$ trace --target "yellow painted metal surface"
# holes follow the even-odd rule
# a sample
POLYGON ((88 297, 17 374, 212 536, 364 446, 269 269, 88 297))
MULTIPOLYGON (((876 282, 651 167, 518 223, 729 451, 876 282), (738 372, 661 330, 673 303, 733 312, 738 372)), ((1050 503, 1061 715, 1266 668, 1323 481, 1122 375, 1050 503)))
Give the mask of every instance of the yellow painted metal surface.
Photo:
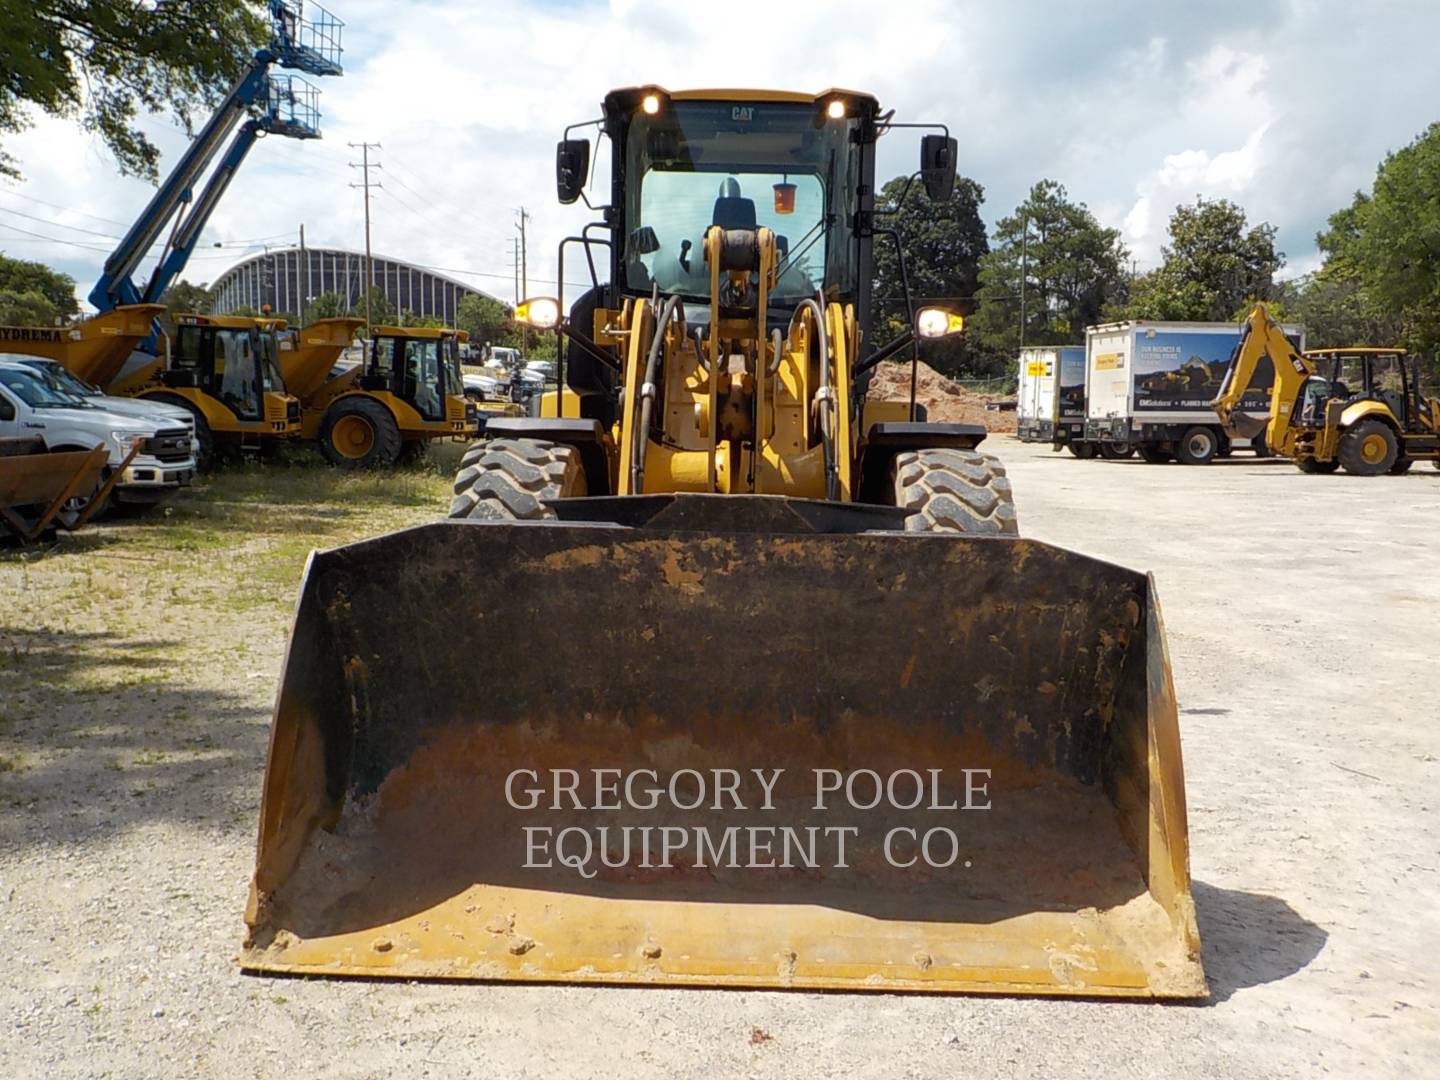
POLYGON ((166 311, 162 305, 139 304, 122 306, 87 319, 71 327, 0 326, 0 351, 44 357, 58 361, 75 375, 105 388, 113 380, 136 347, 152 332, 154 320, 166 311))

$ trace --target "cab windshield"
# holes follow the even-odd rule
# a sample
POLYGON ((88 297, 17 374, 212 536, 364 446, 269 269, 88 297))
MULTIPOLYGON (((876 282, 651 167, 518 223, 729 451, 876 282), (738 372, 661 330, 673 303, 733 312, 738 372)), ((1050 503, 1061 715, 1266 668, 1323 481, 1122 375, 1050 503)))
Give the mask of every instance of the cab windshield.
POLYGON ((89 408, 93 407, 83 396, 69 391, 48 380, 39 372, 27 366, 23 368, 10 368, 0 369, 0 382, 25 404, 33 408, 89 408))
POLYGON ((697 299, 708 297, 710 286, 703 245, 705 233, 712 226, 734 229, 770 228, 776 235, 781 270, 772 303, 793 303, 827 287, 849 292, 857 275, 851 222, 856 208, 852 203, 860 166, 859 147, 850 140, 855 119, 827 119, 810 103, 667 102, 655 116, 637 115, 630 125, 625 150, 627 175, 623 268, 628 289, 649 292, 651 287, 697 299))
POLYGON ((96 386, 78 377, 58 363, 49 362, 30 365, 49 385, 58 390, 83 398, 103 396, 102 391, 96 386))

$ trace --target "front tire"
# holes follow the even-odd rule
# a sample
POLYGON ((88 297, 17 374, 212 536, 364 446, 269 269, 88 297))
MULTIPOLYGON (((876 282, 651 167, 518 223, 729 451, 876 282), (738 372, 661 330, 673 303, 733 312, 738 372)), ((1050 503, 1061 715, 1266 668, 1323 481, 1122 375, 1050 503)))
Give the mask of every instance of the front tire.
POLYGON ((1134 446, 1128 443, 1102 443, 1100 447, 1101 456, 1106 460, 1123 460, 1131 458, 1135 452, 1134 446))
POLYGON ((1219 440, 1213 430, 1207 427, 1197 425, 1186 430, 1177 441, 1175 454, 1178 461, 1186 465, 1207 465, 1213 462, 1220 449, 1219 440))
POLYGON ((372 399, 360 395, 338 399, 326 412, 320 435, 320 448, 327 461, 338 467, 348 469, 381 468, 393 466, 399 457, 403 446, 398 426, 389 409, 372 399))
POLYGON ((1398 456, 1394 464, 1389 471, 1389 475, 1404 475, 1408 473, 1414 464, 1414 459, 1403 456, 1398 456))
POLYGON ((975 450, 953 449, 933 449, 898 453, 892 467, 894 505, 913 511, 903 525, 906 532, 939 532, 995 536, 1019 536, 1019 532, 1011 485, 998 458, 975 450))
POLYGON ((1359 476, 1377 476, 1388 472, 1395 466, 1399 453, 1399 445, 1394 431, 1384 422, 1372 418, 1359 422, 1341 436, 1338 452, 1339 461, 1347 473, 1359 476))
POLYGON ((1152 444, 1143 444, 1138 447, 1139 456, 1148 464, 1166 464, 1172 460, 1171 452, 1152 444))
POLYGON ((1066 444, 1070 453, 1077 458, 1083 460, 1088 460, 1094 458, 1098 452, 1094 443, 1082 441, 1073 441, 1066 444))
POLYGON ((1340 466, 1338 460, 1330 460, 1322 461, 1312 458, 1306 458, 1296 460, 1297 468, 1305 474, 1332 474, 1338 470, 1340 466))
POLYGON ((544 502, 552 499, 585 496, 588 492, 585 474, 576 450, 572 447, 540 440, 523 439, 499 439, 475 443, 464 453, 454 486, 454 496, 448 516, 452 519, 469 519, 491 521, 524 521, 555 520, 556 514, 544 502))

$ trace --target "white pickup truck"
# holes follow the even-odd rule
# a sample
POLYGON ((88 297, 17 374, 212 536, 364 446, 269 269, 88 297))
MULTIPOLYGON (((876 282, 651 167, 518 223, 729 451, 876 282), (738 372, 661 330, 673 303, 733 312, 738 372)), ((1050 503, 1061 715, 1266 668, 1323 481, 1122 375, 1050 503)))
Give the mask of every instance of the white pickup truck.
POLYGON ((88 449, 104 444, 110 455, 110 469, 119 468, 136 440, 142 441, 139 453, 132 459, 114 488, 116 501, 141 504, 152 503, 192 481, 195 473, 193 420, 174 407, 80 391, 68 385, 67 372, 52 361, 0 353, 0 437, 40 436, 49 450, 88 449))

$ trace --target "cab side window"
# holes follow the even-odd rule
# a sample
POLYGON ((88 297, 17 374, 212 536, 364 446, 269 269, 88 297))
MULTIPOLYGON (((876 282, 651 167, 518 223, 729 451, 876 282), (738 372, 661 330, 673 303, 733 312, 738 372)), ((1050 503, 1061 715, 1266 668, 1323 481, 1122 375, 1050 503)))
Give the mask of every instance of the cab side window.
POLYGON ((16 413, 15 406, 3 392, 0 392, 0 422, 5 422, 14 421, 16 417, 16 413))

